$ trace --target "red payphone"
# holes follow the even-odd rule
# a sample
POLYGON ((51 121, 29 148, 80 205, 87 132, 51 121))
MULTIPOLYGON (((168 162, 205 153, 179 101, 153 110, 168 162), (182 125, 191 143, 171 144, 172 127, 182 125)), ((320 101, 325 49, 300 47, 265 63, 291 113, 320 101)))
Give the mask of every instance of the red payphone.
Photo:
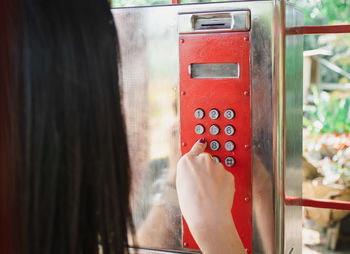
MULTIPOLYGON (((232 209, 232 216, 243 243, 246 249, 251 249, 252 245, 251 170, 251 129, 250 90, 251 86, 250 77, 250 55, 249 10, 232 12, 179 14, 183 24, 188 20, 192 25, 192 29, 180 30, 179 43, 180 85, 180 106, 181 140, 182 154, 187 153, 193 143, 203 136, 208 142, 207 152, 211 154, 215 160, 222 163, 228 171, 235 176, 236 191, 233 206, 241 209, 232 209)), ((184 219, 183 247, 191 249, 199 249, 191 234, 184 219)))
POLYGON ((130 247, 141 253, 194 253, 198 247, 181 215, 174 186, 177 162, 181 153, 186 153, 197 140, 204 136, 208 142, 207 152, 224 165, 226 169, 234 175, 236 192, 233 203, 232 216, 247 253, 301 253, 301 207, 285 205, 285 195, 301 197, 302 85, 302 61, 303 43, 302 36, 289 36, 284 38, 283 30, 303 24, 303 14, 291 4, 286 2, 282 13, 280 1, 236 0, 223 2, 125 8, 113 10, 118 31, 121 59, 121 81, 129 145, 132 156, 131 165, 133 179, 132 211, 138 242, 130 247))

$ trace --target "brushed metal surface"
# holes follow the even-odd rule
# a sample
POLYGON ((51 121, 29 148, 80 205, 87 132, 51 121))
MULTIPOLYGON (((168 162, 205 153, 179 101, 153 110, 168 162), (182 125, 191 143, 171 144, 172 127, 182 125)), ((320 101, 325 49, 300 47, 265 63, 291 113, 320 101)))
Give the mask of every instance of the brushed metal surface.
MULTIPOLYGON (((299 106, 294 107, 293 103, 298 104, 299 95, 287 95, 298 90, 288 79, 294 75, 294 82, 298 81, 301 64, 297 58, 286 67, 286 98, 284 93, 277 95, 283 69, 281 54, 283 50, 277 20, 280 15, 273 1, 233 1, 235 2, 191 4, 168 6, 125 8, 113 10, 119 36, 122 67, 121 73, 124 104, 130 151, 132 159, 133 183, 132 211, 138 234, 147 225, 154 228, 152 234, 137 243, 139 247, 175 251, 184 251, 181 244, 182 236, 181 214, 172 195, 162 195, 163 186, 174 178, 174 169, 179 156, 180 146, 178 104, 179 67, 178 44, 178 13, 191 12, 211 12, 215 11, 250 10, 251 16, 251 72, 252 166, 253 246, 252 253, 283 253, 283 248, 287 252, 290 245, 295 249, 293 253, 300 253, 299 231, 301 223, 300 208, 284 207, 284 192, 298 194, 301 190, 299 184, 291 182, 299 178, 299 135, 293 141, 293 135, 297 135, 299 106), (154 216, 154 210, 159 204, 163 207, 162 216, 154 216), (285 123, 280 121, 284 116, 280 114, 283 107, 285 101, 285 123), (284 153, 283 147, 292 154, 284 153)), ((287 59, 290 49, 292 54, 300 54, 300 38, 287 39, 287 59)), ((296 13, 292 18, 300 20, 300 15, 296 13)))
MULTIPOLYGON (((286 50, 285 73, 285 112, 286 116, 285 127, 285 147, 286 151, 285 164, 285 196, 291 196, 302 197, 302 116, 302 94, 303 86, 302 82, 303 76, 303 35, 288 35, 286 38, 286 50)), ((302 233, 302 225, 301 221, 302 215, 302 208, 299 206, 285 206, 285 237, 284 241, 285 247, 285 252, 288 253, 291 249, 295 249, 293 253, 301 253, 302 233)), ((286 9, 286 27, 303 26, 303 16, 302 12, 287 4, 286 9)))

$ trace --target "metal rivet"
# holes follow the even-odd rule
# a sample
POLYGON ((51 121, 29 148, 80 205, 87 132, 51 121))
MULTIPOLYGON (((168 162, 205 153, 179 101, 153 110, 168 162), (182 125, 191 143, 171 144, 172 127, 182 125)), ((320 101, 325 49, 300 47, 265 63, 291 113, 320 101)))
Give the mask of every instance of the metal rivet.
POLYGON ((245 250, 246 254, 249 254, 250 252, 250 251, 247 247, 245 250))
POLYGON ((182 146, 185 146, 183 147, 187 146, 187 143, 186 142, 182 142, 182 146))
POLYGON ((250 145, 248 144, 246 144, 244 145, 245 149, 249 149, 250 147, 250 145))
POLYGON ((244 37, 244 41, 249 41, 249 37, 244 37))
POLYGON ((245 202, 249 202, 250 200, 251 199, 247 196, 243 198, 245 199, 244 200, 245 202))
POLYGON ((249 90, 245 90, 243 94, 246 96, 250 95, 249 94, 249 90))
POLYGON ((181 95, 185 95, 187 93, 185 91, 181 91, 181 95))
POLYGON ((181 39, 180 42, 183 43, 186 41, 183 39, 181 39))
POLYGON ((184 242, 183 246, 186 247, 188 247, 188 243, 186 242, 184 242))

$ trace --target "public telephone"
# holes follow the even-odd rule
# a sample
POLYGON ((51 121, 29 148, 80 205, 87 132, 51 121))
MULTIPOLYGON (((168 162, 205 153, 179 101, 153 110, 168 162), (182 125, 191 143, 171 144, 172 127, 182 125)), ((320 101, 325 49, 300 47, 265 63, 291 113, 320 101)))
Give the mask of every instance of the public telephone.
MULTIPOLYGON (((252 246, 251 163, 251 110, 250 52, 250 12, 242 11, 211 13, 188 13, 180 14, 179 21, 179 30, 180 98, 181 148, 183 154, 187 153, 191 147, 199 138, 204 137, 208 143, 206 152, 210 153, 215 161, 223 163, 225 168, 235 176, 235 186, 236 190, 232 212, 232 216, 242 241, 247 250, 251 250, 252 246)), ((190 249, 199 249, 190 232, 185 220, 183 218, 183 247, 190 249)))

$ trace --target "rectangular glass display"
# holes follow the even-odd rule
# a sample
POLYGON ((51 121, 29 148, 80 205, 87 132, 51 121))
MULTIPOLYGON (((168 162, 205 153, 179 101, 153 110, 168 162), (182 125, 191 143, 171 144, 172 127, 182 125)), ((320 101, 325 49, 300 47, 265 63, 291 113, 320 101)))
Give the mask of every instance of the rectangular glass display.
POLYGON ((191 76, 191 78, 215 78, 219 79, 226 78, 239 78, 239 64, 233 63, 206 63, 204 64, 191 64, 190 70, 191 76))

